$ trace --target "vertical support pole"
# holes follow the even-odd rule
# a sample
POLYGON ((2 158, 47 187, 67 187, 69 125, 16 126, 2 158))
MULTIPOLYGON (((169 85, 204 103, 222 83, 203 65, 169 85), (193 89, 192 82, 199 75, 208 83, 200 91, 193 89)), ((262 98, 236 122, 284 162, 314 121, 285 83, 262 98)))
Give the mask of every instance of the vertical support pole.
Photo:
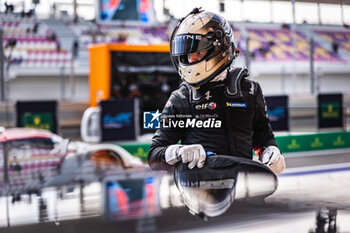
POLYGON ((283 66, 281 72, 281 90, 282 94, 286 94, 286 87, 285 89, 286 85, 286 70, 285 66, 283 66))
POLYGON ((297 74, 296 59, 296 55, 297 51, 296 46, 296 25, 295 6, 295 0, 291 0, 292 6, 292 12, 293 22, 291 30, 292 37, 291 35, 292 41, 292 54, 293 58, 292 63, 292 93, 294 94, 296 93, 297 79, 297 74))
POLYGON ((318 16, 318 24, 322 25, 320 24, 322 24, 321 15, 320 2, 317 2, 318 16))
POLYGON ((312 37, 310 39, 309 45, 310 49, 309 54, 310 72, 310 90, 311 94, 315 94, 315 89, 314 66, 314 41, 312 37))
POLYGON ((248 34, 245 39, 245 65, 249 71, 250 68, 250 54, 249 47, 249 43, 250 39, 248 34))
POLYGON ((5 85, 4 68, 4 63, 5 59, 4 59, 3 42, 3 31, 1 27, 0 30, 0 64, 0 98, 1 102, 4 102, 6 98, 5 97, 5 85))

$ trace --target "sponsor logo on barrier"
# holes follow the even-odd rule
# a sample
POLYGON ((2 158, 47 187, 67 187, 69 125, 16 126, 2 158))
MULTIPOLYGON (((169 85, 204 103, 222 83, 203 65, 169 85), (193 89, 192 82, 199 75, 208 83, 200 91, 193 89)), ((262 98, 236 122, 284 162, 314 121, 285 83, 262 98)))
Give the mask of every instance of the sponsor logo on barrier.
POLYGON ((316 137, 314 141, 312 142, 310 146, 312 147, 310 148, 318 148, 323 146, 323 144, 320 140, 320 138, 316 137))
POLYGON ((337 136, 337 138, 334 142, 333 140, 333 145, 336 146, 344 146, 345 145, 345 141, 343 140, 342 140, 341 136, 337 136))
POLYGON ((28 128, 44 129, 49 130, 53 130, 53 117, 51 113, 28 113, 24 113, 22 117, 22 121, 23 127, 28 128))
POLYGON ((103 127, 106 129, 113 129, 121 128, 125 126, 129 126, 131 124, 131 120, 133 113, 131 112, 124 112, 117 114, 114 116, 113 116, 110 114, 106 114, 103 118, 103 127))
POLYGON ((299 149, 300 148, 300 144, 297 143, 296 139, 292 139, 290 144, 287 145, 287 148, 291 150, 294 149, 299 149))
POLYGON ((333 103, 322 103, 321 106, 322 113, 321 117, 325 119, 336 118, 338 118, 340 110, 339 103, 335 102, 331 102, 333 103))
POLYGON ((286 108, 284 107, 276 107, 272 109, 267 111, 270 121, 277 121, 285 117, 286 108))

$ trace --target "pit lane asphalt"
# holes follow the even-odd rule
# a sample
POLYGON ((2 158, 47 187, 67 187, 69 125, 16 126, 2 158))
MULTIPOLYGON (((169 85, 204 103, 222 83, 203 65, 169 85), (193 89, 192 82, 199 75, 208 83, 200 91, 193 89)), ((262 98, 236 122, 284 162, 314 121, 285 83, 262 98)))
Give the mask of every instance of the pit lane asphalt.
POLYGON ((281 232, 290 233, 310 231, 315 228, 315 221, 316 211, 320 208, 334 208, 338 210, 338 225, 342 232, 350 232, 350 224, 348 220, 350 216, 350 204, 349 200, 350 186, 350 171, 343 168, 349 168, 349 160, 350 154, 348 150, 338 150, 334 151, 314 152, 298 154, 286 154, 287 169, 283 175, 279 176, 279 186, 276 192, 266 199, 265 204, 261 200, 247 199, 235 201, 229 210, 221 216, 204 221, 188 213, 186 207, 172 207, 162 210, 161 215, 134 220, 122 221, 108 221, 101 216, 97 216, 57 222, 47 222, 16 226, 9 228, 0 228, 0 232, 85 232, 158 232, 239 232, 246 233, 281 232))

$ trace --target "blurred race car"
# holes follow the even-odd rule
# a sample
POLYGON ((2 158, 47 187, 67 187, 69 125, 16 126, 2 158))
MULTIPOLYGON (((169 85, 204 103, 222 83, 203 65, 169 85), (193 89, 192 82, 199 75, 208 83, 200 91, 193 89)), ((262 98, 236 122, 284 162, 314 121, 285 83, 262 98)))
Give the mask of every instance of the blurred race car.
POLYGON ((86 143, 75 141, 70 141, 50 132, 45 130, 22 128, 12 128, 10 129, 0 128, 0 195, 20 193, 36 192, 44 187, 63 185, 76 182, 88 182, 103 179, 104 176, 131 169, 145 169, 144 165, 141 159, 133 156, 124 149, 117 145, 111 144, 99 144, 91 145, 86 143))

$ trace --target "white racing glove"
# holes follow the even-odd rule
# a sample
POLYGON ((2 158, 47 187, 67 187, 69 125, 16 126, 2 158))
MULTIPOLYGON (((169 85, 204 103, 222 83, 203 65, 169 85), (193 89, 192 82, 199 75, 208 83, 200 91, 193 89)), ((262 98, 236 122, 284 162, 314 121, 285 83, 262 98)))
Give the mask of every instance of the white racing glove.
POLYGON ((275 146, 268 146, 263 152, 261 156, 260 157, 260 161, 271 169, 276 175, 282 173, 286 167, 284 158, 280 152, 280 150, 275 146))
POLYGON ((206 158, 206 153, 202 145, 198 144, 193 144, 191 145, 172 145, 167 148, 165 152, 165 158, 166 162, 170 165, 173 165, 180 161, 182 161, 182 163, 189 163, 188 166, 189 169, 192 169, 197 165, 198 168, 202 168, 204 165, 206 158))

